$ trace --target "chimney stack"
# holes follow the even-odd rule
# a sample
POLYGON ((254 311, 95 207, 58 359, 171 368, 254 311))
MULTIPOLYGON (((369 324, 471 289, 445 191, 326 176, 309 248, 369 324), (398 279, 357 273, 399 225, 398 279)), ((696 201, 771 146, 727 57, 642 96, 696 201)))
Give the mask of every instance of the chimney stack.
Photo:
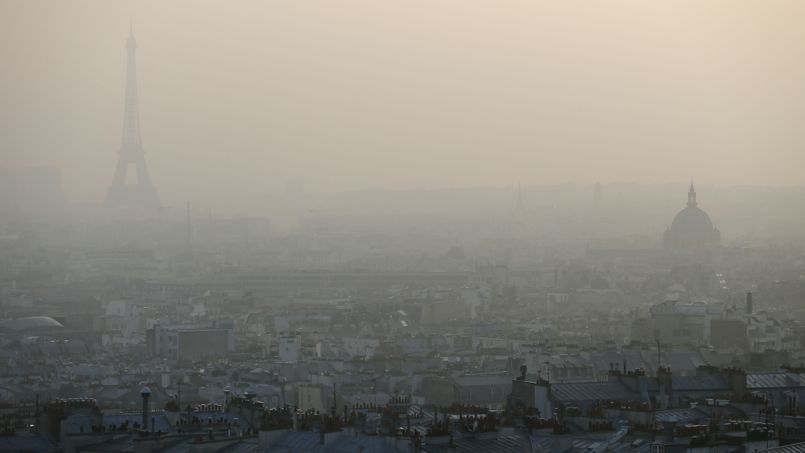
POLYGON ((141 389, 141 394, 143 402, 142 415, 142 428, 144 431, 148 431, 149 407, 149 398, 152 392, 151 392, 150 388, 146 386, 141 389))
POLYGON ((753 314, 753 295, 751 291, 748 291, 746 295, 746 314, 750 315, 753 314))
POLYGON ((675 417, 668 420, 662 421, 662 426, 663 440, 670 443, 674 442, 675 434, 675 429, 678 423, 678 421, 675 417))

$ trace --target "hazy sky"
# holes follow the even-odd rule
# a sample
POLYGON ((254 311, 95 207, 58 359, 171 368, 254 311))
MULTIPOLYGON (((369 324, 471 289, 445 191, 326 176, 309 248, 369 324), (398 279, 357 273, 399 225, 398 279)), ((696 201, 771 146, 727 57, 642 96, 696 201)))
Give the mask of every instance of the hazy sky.
POLYGON ((100 200, 110 184, 121 134, 127 35, 131 18, 137 40, 142 135, 153 180, 167 205, 212 196, 282 192, 289 181, 299 181, 310 192, 370 187, 417 188, 605 181, 680 182, 692 178, 711 184, 801 184, 805 182, 805 1, 671 0, 667 1, 349 0, 222 1, 0 1, 0 7, 0 167, 50 165, 62 168, 65 188, 73 199, 100 200))

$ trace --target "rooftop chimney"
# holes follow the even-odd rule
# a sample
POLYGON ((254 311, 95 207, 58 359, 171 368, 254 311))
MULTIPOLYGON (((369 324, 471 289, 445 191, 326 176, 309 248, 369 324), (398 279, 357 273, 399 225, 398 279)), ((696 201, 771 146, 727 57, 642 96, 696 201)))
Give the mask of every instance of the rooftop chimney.
POLYGON ((152 392, 148 386, 142 388, 140 393, 142 397, 143 402, 142 415, 142 429, 148 432, 149 407, 149 398, 152 392))
POLYGON ((670 443, 674 442, 674 435, 675 429, 679 421, 675 418, 670 418, 672 419, 662 421, 662 426, 663 440, 670 443))

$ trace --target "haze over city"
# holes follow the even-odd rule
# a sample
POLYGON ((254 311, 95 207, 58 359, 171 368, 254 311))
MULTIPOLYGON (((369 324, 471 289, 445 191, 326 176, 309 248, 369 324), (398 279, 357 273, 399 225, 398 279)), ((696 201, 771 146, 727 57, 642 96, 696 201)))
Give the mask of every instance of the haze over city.
POLYGON ((218 209, 251 208, 260 196, 279 194, 294 186, 317 193, 369 188, 419 189, 603 182, 685 183, 694 177, 703 183, 721 185, 802 185, 805 106, 799 86, 805 75, 802 2, 662 2, 616 1, 595 3, 503 1, 389 2, 208 2, 5 2, 0 7, 0 54, 3 60, 0 133, 4 167, 55 165, 62 170, 65 191, 72 200, 87 202, 103 198, 120 138, 125 59, 124 44, 132 22, 137 41, 142 137, 152 175, 167 205, 208 202, 218 209))
POLYGON ((805 3, 793 1, 353 1, 91 1, 49 2, 0 0, 0 453, 257 453, 560 453, 805 452, 805 128, 805 32, 805 3))

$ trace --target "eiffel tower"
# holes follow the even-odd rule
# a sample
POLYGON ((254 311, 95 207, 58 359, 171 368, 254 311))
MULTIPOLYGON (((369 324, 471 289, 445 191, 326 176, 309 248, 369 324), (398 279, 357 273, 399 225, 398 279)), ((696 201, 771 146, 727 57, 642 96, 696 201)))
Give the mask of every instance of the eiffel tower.
POLYGON ((114 207, 134 207, 150 209, 159 208, 160 204, 156 188, 152 185, 146 164, 140 134, 137 81, 136 76, 136 42, 130 29, 130 35, 127 41, 127 72, 122 142, 113 181, 107 192, 106 199, 106 204, 114 207), (132 183, 127 183, 127 176, 130 166, 134 166, 136 171, 136 180, 132 183))

